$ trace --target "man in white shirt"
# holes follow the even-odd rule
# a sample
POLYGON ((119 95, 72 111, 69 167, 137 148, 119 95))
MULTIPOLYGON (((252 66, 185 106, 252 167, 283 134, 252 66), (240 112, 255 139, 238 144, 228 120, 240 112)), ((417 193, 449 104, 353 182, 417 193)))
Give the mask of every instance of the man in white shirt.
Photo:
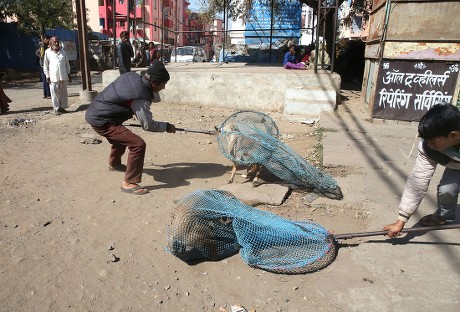
POLYGON ((68 107, 68 102, 67 81, 71 82, 70 71, 70 65, 65 50, 61 49, 58 37, 54 36, 50 38, 49 47, 45 52, 43 68, 47 80, 50 85, 51 97, 54 113, 57 115, 68 112, 64 108, 68 107))

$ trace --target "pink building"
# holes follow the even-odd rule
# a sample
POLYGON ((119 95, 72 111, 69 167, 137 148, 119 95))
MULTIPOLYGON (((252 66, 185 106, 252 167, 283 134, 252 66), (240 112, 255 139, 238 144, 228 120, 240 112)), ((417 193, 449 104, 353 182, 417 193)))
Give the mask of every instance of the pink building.
POLYGON ((185 0, 99 0, 99 31, 111 37, 114 35, 114 10, 115 12, 115 34, 118 39, 121 32, 129 29, 131 38, 170 44, 184 45, 185 36, 182 32, 188 30, 188 7, 189 3, 185 0), (128 16, 128 4, 130 7, 128 16), (164 14, 160 14, 163 10, 164 14))
POLYGON ((98 31, 113 38, 114 32, 114 10, 115 12, 115 33, 117 40, 122 31, 129 31, 131 39, 140 39, 147 42, 153 41, 157 43, 162 43, 180 46, 189 45, 199 45, 204 46, 206 51, 210 54, 212 45, 223 41, 222 24, 222 20, 215 20, 209 24, 202 24, 199 14, 191 12, 188 8, 190 3, 186 0, 99 0, 97 1, 87 1, 87 6, 89 18, 88 23, 93 30, 98 31), (99 15, 99 21, 94 15, 93 11, 98 11, 99 15), (128 14, 128 5, 130 6, 129 15, 128 14), (98 5, 96 10, 94 5, 98 5))

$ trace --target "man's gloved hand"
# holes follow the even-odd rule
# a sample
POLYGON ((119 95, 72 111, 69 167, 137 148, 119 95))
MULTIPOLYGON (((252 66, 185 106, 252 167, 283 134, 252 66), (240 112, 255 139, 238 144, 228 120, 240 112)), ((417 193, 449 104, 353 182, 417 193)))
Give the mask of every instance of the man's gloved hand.
POLYGON ((173 124, 167 123, 166 126, 166 131, 169 133, 174 133, 176 132, 176 128, 173 124))

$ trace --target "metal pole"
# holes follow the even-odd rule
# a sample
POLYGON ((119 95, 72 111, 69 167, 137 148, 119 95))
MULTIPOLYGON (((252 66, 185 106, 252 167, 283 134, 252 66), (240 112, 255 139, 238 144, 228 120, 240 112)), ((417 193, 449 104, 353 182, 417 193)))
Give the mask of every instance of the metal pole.
MULTIPOLYGON (((143 35, 144 41, 145 43, 146 36, 145 25, 146 27, 145 21, 146 17, 145 10, 145 6, 144 1, 142 1, 142 5, 141 10, 142 14, 143 28, 143 35)), ((152 29, 151 36, 153 42, 153 27, 152 29)), ((150 18, 152 18, 151 16, 150 14, 150 18)), ((157 0, 152 0, 155 1, 157 0)))
POLYGON ((127 0, 127 16, 126 14, 127 22, 127 30, 130 37, 131 38, 132 36, 131 35, 130 18, 130 12, 131 4, 131 0, 127 0))
POLYGON ((85 91, 87 87, 86 82, 86 72, 84 69, 84 59, 83 42, 83 38, 82 34, 83 30, 82 19, 81 20, 82 11, 81 4, 80 0, 77 0, 76 3, 77 26, 78 27, 77 31, 78 37, 79 53, 79 57, 80 69, 82 80, 82 87, 85 91))
POLYGON ((274 0, 271 0, 271 15, 270 26, 270 30, 269 55, 269 62, 271 65, 272 61, 272 44, 273 32, 273 28, 274 10, 274 0))
POLYGON ((338 9, 338 0, 335 1, 334 12, 333 35, 332 55, 330 56, 331 64, 331 68, 330 70, 332 74, 334 71, 335 60, 336 54, 336 39, 337 29, 338 9))
POLYGON ((321 1, 318 1, 317 14, 316 33, 315 53, 314 66, 314 73, 316 74, 317 72, 318 62, 319 38, 319 27, 321 19, 321 1))
POLYGON ((116 1, 118 0, 112 0, 112 7, 113 23, 112 27, 113 33, 113 69, 117 68, 116 67, 117 50, 116 41, 116 1))
POLYGON ((86 10, 85 4, 85 0, 79 0, 75 2, 77 2, 80 8, 80 15, 77 19, 80 25, 78 32, 81 33, 78 38, 81 38, 80 45, 80 49, 81 53, 80 58, 80 70, 82 74, 83 84, 83 90, 89 89, 87 90, 92 92, 91 82, 90 71, 88 59, 88 52, 87 33, 86 10))
POLYGON ((176 24, 175 41, 174 47, 175 55, 175 62, 177 62, 177 55, 178 37, 179 26, 178 11, 178 1, 176 0, 176 24))
MULTIPOLYGON (((323 27, 322 28, 322 33, 323 31, 322 37, 323 39, 321 45, 321 69, 324 69, 324 61, 325 47, 326 29, 326 23, 327 9, 322 9, 324 13, 323 19, 322 22, 323 27)), ((317 52, 318 58, 319 56, 317 52)))
POLYGON ((163 58, 162 52, 163 54, 164 42, 164 1, 166 0, 162 0, 161 13, 161 46, 161 62, 163 58))
POLYGON ((175 40, 175 44, 174 48, 176 49, 178 45, 179 33, 178 35, 179 27, 179 14, 178 1, 176 0, 176 25, 175 40))
MULTIPOLYGON (((134 8, 133 17, 134 15, 133 22, 133 38, 136 39, 137 37, 137 15, 136 13, 137 9, 136 4, 134 1, 134 6, 133 10, 134 8)), ((135 1, 137 0, 133 0, 135 1)))
MULTIPOLYGON (((224 0, 224 32, 222 48, 222 62, 226 61, 225 60, 225 51, 226 37, 227 31, 226 33, 227 27, 227 21, 226 17, 227 13, 227 0, 224 0)), ((220 55, 219 58, 220 60, 220 55)))
MULTIPOLYGON (((460 228, 460 224, 448 224, 446 225, 432 226, 407 228, 402 230, 401 229, 401 233, 422 232, 426 232, 435 230, 439 230, 456 229, 460 228)), ((389 231, 374 231, 372 232, 367 232, 349 233, 334 235, 335 240, 336 239, 350 239, 358 237, 365 237, 374 236, 387 235, 389 231)))

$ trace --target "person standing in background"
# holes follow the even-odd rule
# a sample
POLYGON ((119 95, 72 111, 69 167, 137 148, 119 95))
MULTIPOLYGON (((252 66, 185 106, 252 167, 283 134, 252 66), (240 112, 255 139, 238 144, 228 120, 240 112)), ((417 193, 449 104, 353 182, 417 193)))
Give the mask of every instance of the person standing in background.
POLYGON ((131 44, 129 40, 129 33, 126 31, 122 31, 120 34, 120 38, 121 40, 116 49, 119 68, 120 75, 121 74, 131 71, 132 64, 130 59, 134 57, 134 52, 131 44))
POLYGON ((155 44, 154 42, 150 42, 149 45, 149 55, 150 65, 152 65, 155 59, 158 59, 158 52, 155 46, 155 44))
POLYGON ((40 35, 41 41, 37 50, 36 49, 36 54, 39 59, 39 64, 41 68, 40 73, 40 78, 42 82, 43 86, 43 98, 47 98, 49 99, 51 98, 50 87, 43 70, 43 65, 45 52, 49 45, 49 41, 50 37, 47 35, 40 35))
POLYGON ((134 57, 132 61, 132 65, 135 67, 139 68, 140 67, 146 67, 147 65, 146 61, 145 60, 145 52, 143 46, 143 44, 138 42, 139 41, 135 40, 134 39, 133 44, 135 52, 134 53, 134 57))
POLYGON ((10 98, 5 94, 1 85, 0 83, 0 114, 4 114, 9 111, 9 103, 11 103, 12 102, 10 98))
POLYGON ((299 69, 303 70, 307 68, 305 66, 304 64, 297 61, 296 52, 296 47, 295 45, 291 45, 288 52, 286 52, 284 57, 283 64, 285 69, 299 69))
POLYGON ((60 43, 57 37, 54 36, 50 38, 50 46, 45 52, 43 69, 47 80, 50 85, 51 96, 54 113, 57 115, 68 112, 64 109, 68 106, 68 100, 67 81, 71 82, 70 71, 70 65, 65 50, 61 49, 60 43))

